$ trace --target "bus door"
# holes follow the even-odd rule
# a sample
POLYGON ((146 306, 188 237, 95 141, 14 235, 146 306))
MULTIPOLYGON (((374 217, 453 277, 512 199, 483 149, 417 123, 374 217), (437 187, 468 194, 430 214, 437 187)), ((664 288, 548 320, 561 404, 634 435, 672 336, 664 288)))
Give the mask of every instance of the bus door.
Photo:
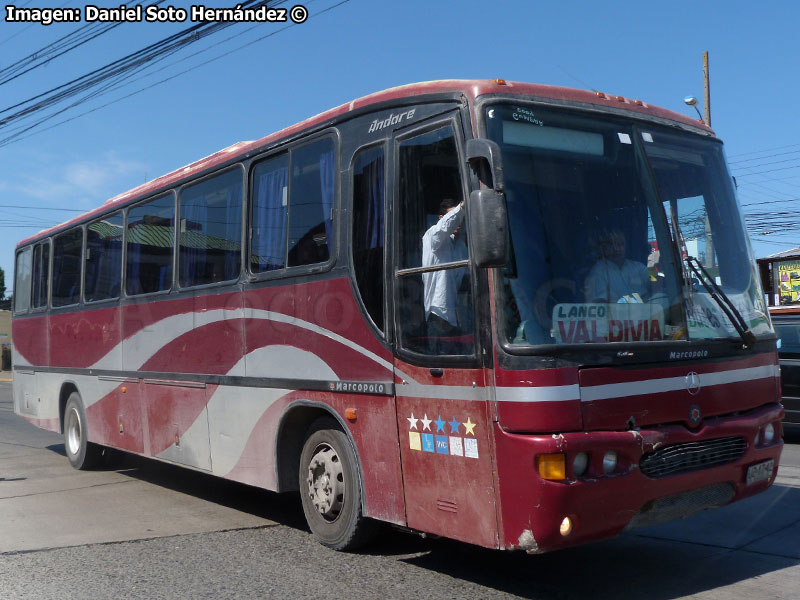
POLYGON ((463 201, 467 198, 460 121, 455 112, 396 135, 393 144, 395 181, 394 196, 393 300, 394 304, 395 374, 399 433, 407 522, 410 527, 486 546, 497 545, 497 528, 490 447, 488 390, 479 357, 474 308, 475 280, 468 258, 469 241, 463 201))

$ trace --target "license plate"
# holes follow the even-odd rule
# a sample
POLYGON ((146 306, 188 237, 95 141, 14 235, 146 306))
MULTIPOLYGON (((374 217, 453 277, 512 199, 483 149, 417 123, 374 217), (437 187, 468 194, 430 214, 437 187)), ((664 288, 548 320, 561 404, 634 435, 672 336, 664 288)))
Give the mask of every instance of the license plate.
POLYGON ((751 485, 758 482, 769 479, 772 475, 774 468, 774 460, 770 458, 770 460, 748 467, 746 475, 746 485, 751 485))

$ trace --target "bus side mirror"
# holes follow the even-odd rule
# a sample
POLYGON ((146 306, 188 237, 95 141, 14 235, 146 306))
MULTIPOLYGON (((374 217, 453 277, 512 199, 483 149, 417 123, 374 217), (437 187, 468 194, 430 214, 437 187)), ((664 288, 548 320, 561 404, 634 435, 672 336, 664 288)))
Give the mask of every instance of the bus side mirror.
POLYGON ((491 189, 484 189, 472 191, 470 195, 468 209, 468 222, 469 244, 473 260, 478 268, 503 267, 508 261, 508 224, 506 204, 504 194, 491 189))
POLYGON ((467 162, 476 170, 481 181, 488 187, 490 187, 499 192, 504 192, 504 182, 503 169, 499 146, 496 142, 485 139, 469 139, 466 145, 466 154, 467 162), (487 166, 492 181, 486 181, 485 171, 483 167, 487 166))

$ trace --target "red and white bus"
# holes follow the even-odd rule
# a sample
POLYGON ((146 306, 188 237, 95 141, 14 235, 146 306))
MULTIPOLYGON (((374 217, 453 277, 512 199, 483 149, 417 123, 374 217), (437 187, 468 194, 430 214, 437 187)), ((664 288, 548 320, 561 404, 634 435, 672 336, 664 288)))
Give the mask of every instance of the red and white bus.
POLYGON ((378 520, 491 548, 544 552, 615 535, 628 528, 675 519, 763 492, 773 482, 782 448, 779 373, 775 337, 720 142, 705 124, 637 100, 591 92, 514 82, 456 80, 407 85, 357 99, 266 138, 233 146, 109 200, 96 210, 18 243, 13 319, 15 412, 39 427, 64 433, 67 456, 75 468, 89 468, 111 447, 279 492, 299 491, 310 528, 323 544, 339 549, 356 547, 378 520), (422 239, 457 204, 462 231, 443 236, 463 250, 435 262, 427 258, 422 239), (433 297, 449 302, 446 313, 433 311, 433 297), (449 293, 425 287, 446 280, 449 293))

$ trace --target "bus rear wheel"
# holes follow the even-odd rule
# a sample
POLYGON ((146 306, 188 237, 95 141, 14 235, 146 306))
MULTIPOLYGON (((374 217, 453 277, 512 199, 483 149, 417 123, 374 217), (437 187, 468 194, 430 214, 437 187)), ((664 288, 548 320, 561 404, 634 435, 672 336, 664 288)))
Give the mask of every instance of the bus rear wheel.
POLYGON ((362 515, 362 486, 355 452, 350 441, 337 422, 330 418, 321 418, 312 424, 301 454, 299 474, 299 479, 303 510, 312 533, 323 545, 338 550, 353 550, 368 542, 374 535, 375 523, 362 515))
POLYGON ((102 456, 102 447, 92 443, 88 442, 88 424, 84 407, 80 395, 76 392, 71 392, 65 407, 63 428, 66 454, 70 463, 75 469, 84 470, 90 469, 98 464, 102 456))

